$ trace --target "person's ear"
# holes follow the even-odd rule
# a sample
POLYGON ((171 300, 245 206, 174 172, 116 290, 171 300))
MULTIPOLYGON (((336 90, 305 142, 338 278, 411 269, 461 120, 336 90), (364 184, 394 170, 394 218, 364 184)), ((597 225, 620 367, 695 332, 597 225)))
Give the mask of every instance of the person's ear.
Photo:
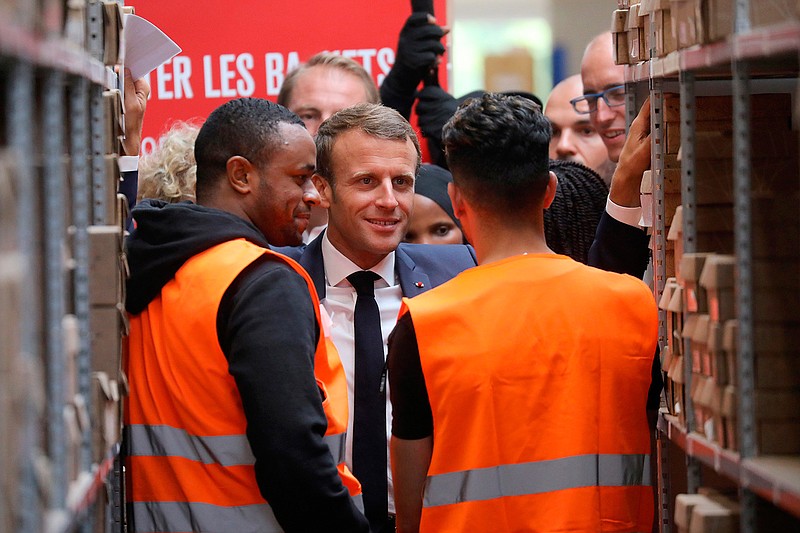
POLYGON ((543 209, 549 208, 553 201, 555 197, 557 189, 558 182, 558 178, 554 172, 550 171, 549 174, 549 179, 546 188, 543 201, 543 209))
POLYGON ((226 163, 226 176, 229 184, 235 191, 241 194, 248 194, 254 186, 253 180, 253 176, 255 169, 252 163, 246 158, 242 156, 237 155, 230 157, 226 163))
POLYGON ((326 209, 330 207, 331 201, 333 194, 332 186, 328 180, 328 179, 317 173, 313 173, 312 180, 319 194, 320 200, 319 207, 326 209))
POLYGON ((462 219, 465 209, 463 194, 459 187, 453 182, 449 182, 447 188, 448 195, 449 195, 455 216, 460 220, 462 219))

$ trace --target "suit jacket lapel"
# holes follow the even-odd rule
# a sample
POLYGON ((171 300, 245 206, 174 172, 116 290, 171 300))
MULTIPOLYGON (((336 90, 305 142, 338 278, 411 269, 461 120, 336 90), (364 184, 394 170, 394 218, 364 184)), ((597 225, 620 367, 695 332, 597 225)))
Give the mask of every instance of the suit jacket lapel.
POLYGON ((310 276, 316 288, 320 301, 326 297, 326 289, 324 264, 321 247, 323 232, 308 245, 301 256, 298 262, 303 266, 310 276))
POLYGON ((403 295, 407 297, 413 297, 432 288, 428 276, 423 272, 417 268, 415 263, 410 256, 399 247, 395 251, 395 269, 398 275, 403 295))

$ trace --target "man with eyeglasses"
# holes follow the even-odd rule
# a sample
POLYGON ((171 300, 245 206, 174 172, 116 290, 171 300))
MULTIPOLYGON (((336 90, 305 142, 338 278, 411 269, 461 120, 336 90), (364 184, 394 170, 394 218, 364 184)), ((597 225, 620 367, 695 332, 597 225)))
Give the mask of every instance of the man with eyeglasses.
POLYGON ((599 134, 608 152, 609 159, 618 164, 611 183, 607 207, 598 226, 597 237, 589 254, 590 263, 606 269, 642 277, 649 261, 648 237, 637 224, 642 216, 639 192, 643 171, 649 168, 650 150, 649 125, 649 102, 644 105, 637 120, 637 159, 635 164, 621 164, 620 158, 626 139, 626 128, 624 66, 614 64, 613 56, 613 41, 610 32, 605 32, 594 38, 586 48, 581 65, 581 74, 584 95, 571 101, 576 112, 586 114, 599 134))
MULTIPOLYGON (((572 101, 575 111, 587 113, 606 146, 610 160, 618 164, 611 183, 606 209, 599 222, 594 243, 589 252, 589 264, 608 270, 643 277, 649 262, 648 234, 638 225, 641 215, 640 189, 643 172, 650 167, 651 142, 650 137, 650 101, 646 100, 626 136, 625 81, 624 66, 615 64, 613 58, 613 40, 609 31, 594 37, 586 49, 580 66, 585 95, 572 101), (630 141, 623 151, 628 136, 630 141)), ((652 369, 652 381, 646 405, 651 432, 651 448, 655 451, 654 430, 663 384, 657 348, 652 369)), ((651 465, 651 476, 655 479, 654 461, 651 465)), ((658 529, 654 521, 653 532, 658 529)))
POLYGON ((613 41, 610 33, 606 32, 594 38, 586 48, 581 65, 581 75, 583 83, 583 97, 573 100, 573 107, 578 113, 589 114, 592 124, 601 136, 609 153, 609 157, 614 163, 618 161, 625 139, 626 124, 625 107, 624 66, 615 64, 613 58, 613 41))

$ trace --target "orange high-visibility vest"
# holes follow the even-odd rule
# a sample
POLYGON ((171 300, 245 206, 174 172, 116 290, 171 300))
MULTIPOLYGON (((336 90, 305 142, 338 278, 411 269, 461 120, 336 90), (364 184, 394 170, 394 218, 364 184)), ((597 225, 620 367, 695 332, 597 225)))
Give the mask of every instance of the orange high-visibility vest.
POLYGON ((653 512, 653 493, 649 483, 650 442, 645 408, 657 335, 657 312, 653 295, 644 283, 629 276, 600 271, 559 255, 521 255, 470 269, 443 285, 405 302, 402 311, 411 312, 433 416, 433 453, 424 492, 421 531, 437 533, 471 531, 514 532, 626 532, 651 531, 653 512))
POLYGON ((360 507, 360 485, 344 463, 345 437, 348 413, 346 381, 338 354, 326 334, 328 329, 321 320, 319 301, 312 281, 300 265, 286 257, 239 239, 215 246, 189 259, 142 313, 131 317, 126 366, 130 392, 126 402, 125 419, 128 450, 129 485, 127 494, 136 531, 249 531, 258 523, 261 531, 282 531, 270 507, 261 495, 255 477, 253 454, 246 436, 246 421, 237 387, 218 341, 216 321, 219 304, 229 285, 251 263, 265 254, 281 259, 307 281, 321 332, 315 355, 315 373, 318 385, 327 395, 323 405, 329 423, 325 438, 338 467, 343 482, 360 507))

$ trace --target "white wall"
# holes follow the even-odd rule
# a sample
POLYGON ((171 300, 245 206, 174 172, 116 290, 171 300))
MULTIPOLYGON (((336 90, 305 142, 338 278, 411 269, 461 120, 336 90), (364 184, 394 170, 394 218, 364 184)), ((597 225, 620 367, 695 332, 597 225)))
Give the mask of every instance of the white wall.
MULTIPOLYGON (((553 46, 558 45, 564 48, 567 54, 566 67, 567 75, 579 72, 581 56, 586 45, 594 36, 610 28, 612 11, 617 7, 617 0, 450 0, 449 11, 449 21, 452 26, 460 21, 486 21, 489 27, 503 20, 518 20, 524 18, 541 18, 549 22, 553 46)), ((536 93, 549 92, 549 86, 542 88, 541 79, 536 84, 536 93)), ((457 55, 459 44, 456 39, 452 44, 453 55, 457 55)), ((458 78, 457 70, 451 73, 454 78, 458 78)), ((539 96, 546 97, 546 93, 539 96)))

